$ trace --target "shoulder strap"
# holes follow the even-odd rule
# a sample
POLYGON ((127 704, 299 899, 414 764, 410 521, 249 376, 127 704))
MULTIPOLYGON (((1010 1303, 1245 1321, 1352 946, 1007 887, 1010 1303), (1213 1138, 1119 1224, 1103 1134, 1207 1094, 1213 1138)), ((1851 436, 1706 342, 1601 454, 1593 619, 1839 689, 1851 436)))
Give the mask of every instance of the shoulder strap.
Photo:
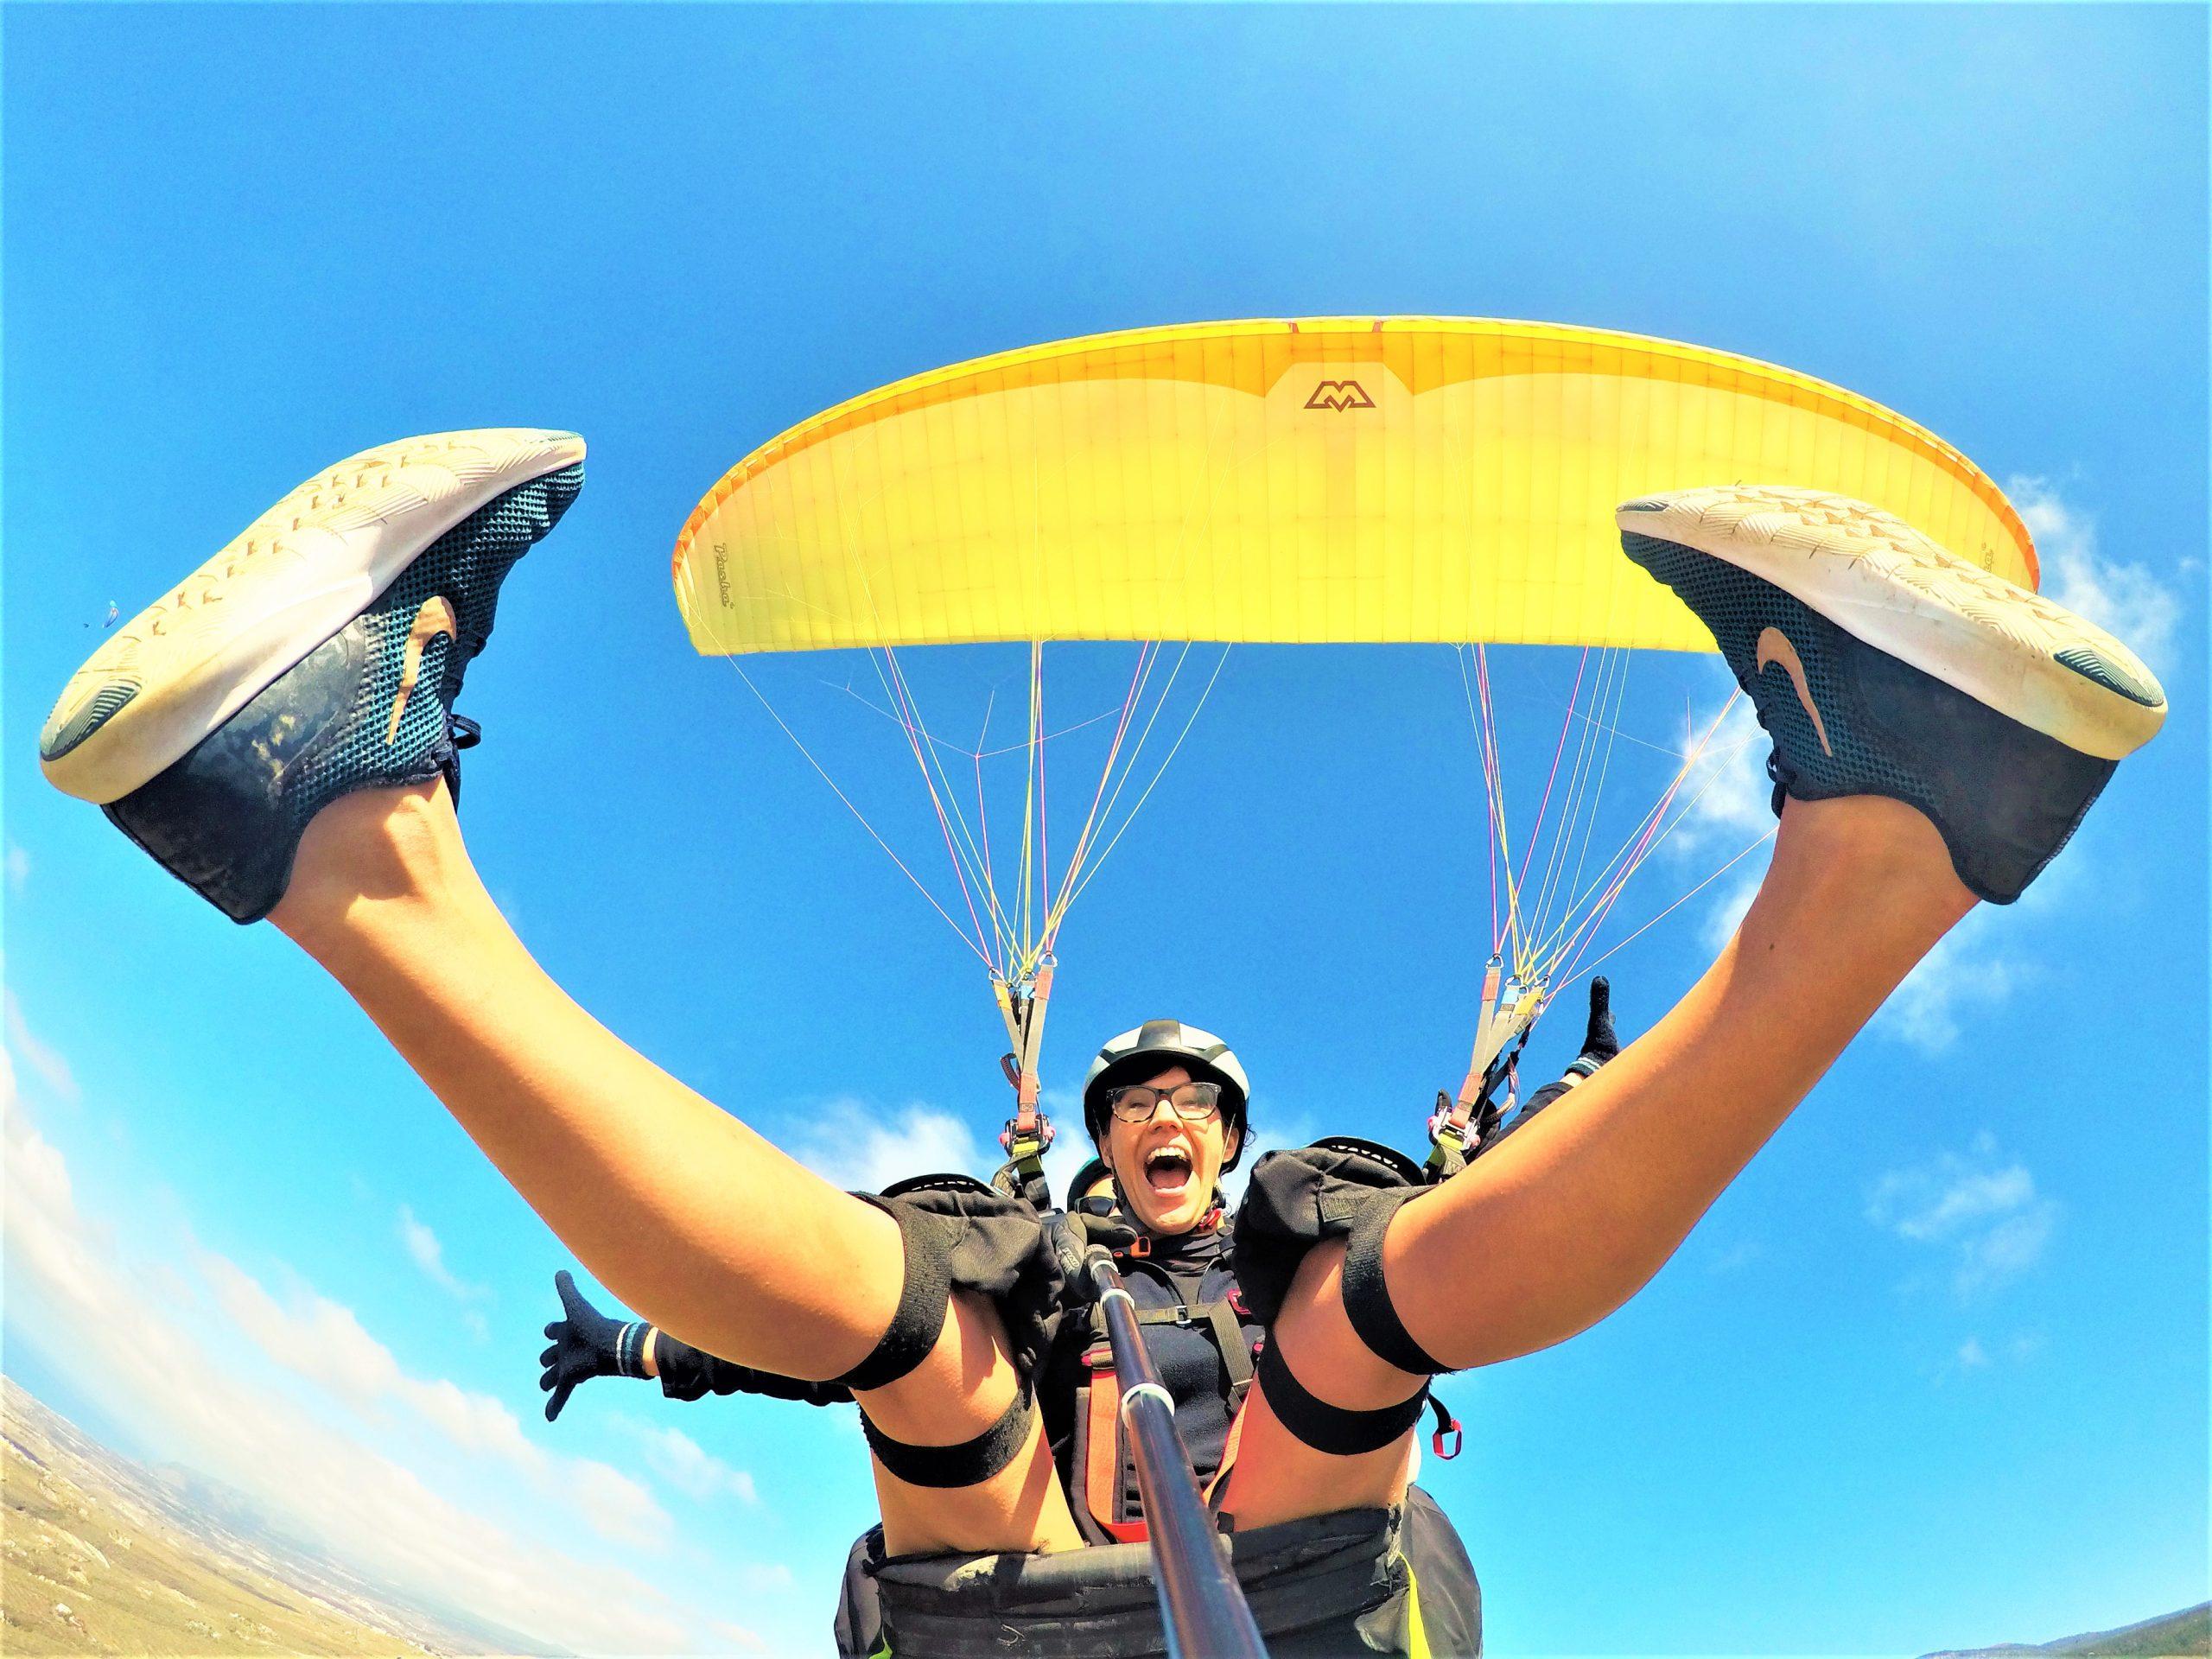
POLYGON ((1240 1410, 1254 1376, 1252 1351, 1232 1304, 1225 1298, 1203 1305, 1200 1310, 1208 1319, 1230 1385, 1228 1403, 1232 1420, 1240 1410))
POLYGON ((1109 1347, 1101 1337, 1084 1355, 1089 1379, 1084 1387, 1085 1429, 1084 1459, 1073 1472, 1082 1487, 1075 1505, 1109 1537, 1122 1543, 1144 1541, 1149 1535, 1145 1521, 1122 1514, 1123 1457, 1120 1416, 1121 1390, 1109 1347))
MULTIPOLYGON (((1071 1472, 1080 1491, 1070 1494, 1076 1508, 1108 1536, 1121 1542, 1142 1541, 1149 1535, 1144 1519, 1121 1513, 1127 1456, 1120 1419, 1121 1391, 1099 1310, 1092 1309, 1090 1338, 1083 1357, 1087 1374, 1078 1409, 1085 1426, 1081 1455, 1071 1472)), ((1243 1406, 1255 1378, 1254 1354, 1242 1327, 1232 1286, 1230 1294, 1214 1299, 1136 1310, 1138 1325, 1205 1325, 1220 1356, 1230 1384, 1227 1396, 1230 1426, 1221 1465, 1206 1487, 1209 1501, 1221 1490, 1240 1440, 1243 1406)), ((1184 1293, 1179 1279, 1173 1287, 1184 1293)))

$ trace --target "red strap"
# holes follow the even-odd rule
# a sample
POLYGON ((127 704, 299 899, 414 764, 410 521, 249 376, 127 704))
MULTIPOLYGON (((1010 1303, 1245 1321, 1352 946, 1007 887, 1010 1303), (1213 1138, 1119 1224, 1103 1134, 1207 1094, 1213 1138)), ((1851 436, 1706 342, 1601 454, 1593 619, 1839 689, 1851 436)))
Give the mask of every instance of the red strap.
POLYGON ((1119 1404, 1122 1393, 1109 1351, 1095 1348, 1085 1358, 1090 1367, 1086 1458, 1084 1477, 1086 1506, 1092 1519, 1110 1536, 1122 1542, 1145 1541, 1148 1534, 1143 1520, 1116 1519, 1122 1470, 1119 1404))

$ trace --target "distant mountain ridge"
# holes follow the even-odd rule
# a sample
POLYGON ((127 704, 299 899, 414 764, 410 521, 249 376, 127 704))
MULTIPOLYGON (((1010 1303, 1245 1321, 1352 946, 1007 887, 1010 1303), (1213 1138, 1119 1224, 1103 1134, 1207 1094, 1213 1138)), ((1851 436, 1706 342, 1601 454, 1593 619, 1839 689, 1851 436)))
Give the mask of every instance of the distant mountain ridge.
POLYGON ((2212 1654, 2212 1601, 2117 1629, 2069 1637, 2043 1644, 2012 1643, 1968 1650, 1949 1650, 1923 1656, 1923 1659, 1998 1659, 2001 1656, 2097 1656, 2097 1659, 2181 1659, 2212 1654))

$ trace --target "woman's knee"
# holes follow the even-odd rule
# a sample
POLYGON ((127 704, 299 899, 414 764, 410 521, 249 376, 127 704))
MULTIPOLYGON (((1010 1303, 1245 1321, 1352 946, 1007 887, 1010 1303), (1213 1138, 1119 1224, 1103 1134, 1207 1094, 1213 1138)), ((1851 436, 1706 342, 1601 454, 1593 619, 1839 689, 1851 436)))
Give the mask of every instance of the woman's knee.
POLYGON ((1268 1329, 1255 1365, 1255 1382, 1269 1420, 1310 1452, 1333 1459, 1370 1459, 1402 1443, 1423 1408, 1427 1376, 1446 1368, 1413 1340, 1395 1312, 1382 1262, 1382 1243, 1393 1220, 1409 1201, 1424 1195, 1418 1168, 1387 1147, 1343 1138, 1267 1158, 1255 1170, 1236 1226, 1236 1271, 1249 1305, 1268 1329))
POLYGON ((892 1384, 858 1397, 874 1463, 887 1545, 897 1554, 937 1551, 1028 1551, 1072 1547, 1080 1541, 1045 1434, 1031 1374, 1022 1370, 997 1306, 976 1292, 955 1292, 940 1337, 921 1364, 892 1384))
MULTIPOLYGON (((843 1378, 860 1403, 865 1433, 881 1473, 901 1486, 931 1492, 982 1487, 1036 1459, 1041 1441, 1034 1385, 1058 1317, 1059 1287, 1058 1264, 1033 1211, 965 1178, 935 1177, 897 1185, 874 1201, 899 1222, 905 1278, 897 1307, 878 1348, 843 1378)), ((1025 1491, 1031 1478, 1024 1474, 1013 1484, 1025 1491)))

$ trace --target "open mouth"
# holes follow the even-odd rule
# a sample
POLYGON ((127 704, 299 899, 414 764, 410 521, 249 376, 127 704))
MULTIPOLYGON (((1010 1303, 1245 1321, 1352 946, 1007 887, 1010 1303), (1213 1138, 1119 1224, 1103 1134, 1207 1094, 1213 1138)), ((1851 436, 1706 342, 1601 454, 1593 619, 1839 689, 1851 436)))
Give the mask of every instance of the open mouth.
POLYGON ((1192 1173, 1192 1160, 1181 1148, 1172 1147, 1159 1147, 1146 1155, 1144 1174, 1147 1183, 1154 1192, 1163 1196, 1176 1196, 1188 1189, 1192 1173))

